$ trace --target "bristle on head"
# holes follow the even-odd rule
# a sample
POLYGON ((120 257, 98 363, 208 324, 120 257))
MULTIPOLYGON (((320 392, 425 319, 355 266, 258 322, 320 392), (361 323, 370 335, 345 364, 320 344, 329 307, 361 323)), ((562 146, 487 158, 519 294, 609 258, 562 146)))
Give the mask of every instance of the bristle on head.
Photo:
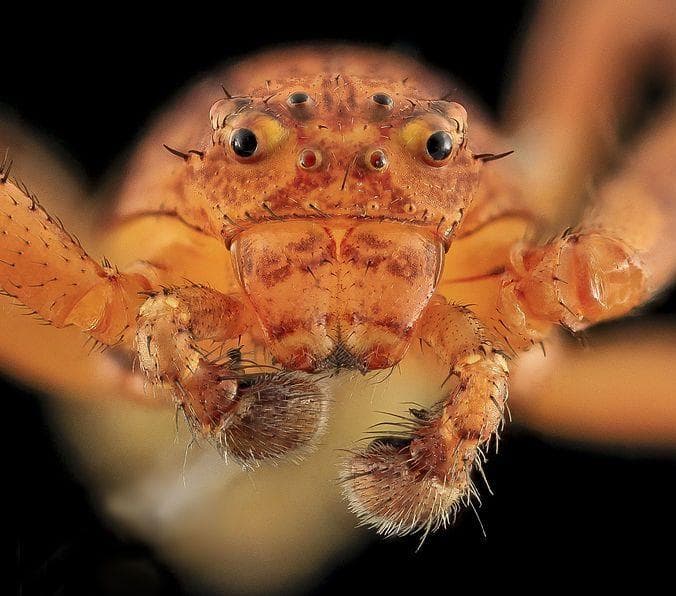
POLYGON ((515 150, 512 150, 497 154, 491 153, 474 154, 474 159, 484 162, 484 163, 499 160, 509 156, 513 154, 515 150))

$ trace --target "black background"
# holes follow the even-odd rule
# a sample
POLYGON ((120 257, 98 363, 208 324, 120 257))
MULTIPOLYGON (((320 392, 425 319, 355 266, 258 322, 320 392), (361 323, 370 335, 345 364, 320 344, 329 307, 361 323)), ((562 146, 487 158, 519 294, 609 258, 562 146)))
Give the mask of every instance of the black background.
MULTIPOLYGON (((421 57, 452 72, 494 110, 499 105, 515 49, 532 10, 530 3, 500 3, 499 8, 475 2, 473 6, 453 6, 443 19, 435 7, 372 5, 376 18, 367 18, 363 7, 325 6, 330 15, 312 4, 279 4, 271 13, 256 7, 239 13, 225 4, 215 7, 182 5, 143 15, 120 7, 68 14, 63 10, 3 15, 0 103, 13 109, 22 120, 51 137, 63 151, 77 159, 93 186, 131 144, 151 113, 194 76, 225 60, 273 43, 305 39, 367 40, 418 52, 421 57), (389 23, 384 13, 401 12, 389 23)), ((487 470, 497 496, 486 498, 480 514, 489 536, 485 540, 472 514, 461 516, 456 528, 430 538, 418 554, 415 539, 378 541, 352 561, 346 561, 316 588, 316 593, 360 589, 389 593, 408 589, 482 592, 489 589, 589 589, 637 582, 643 592, 649 583, 669 580, 673 565, 676 493, 674 455, 635 452, 593 452, 584 446, 565 445, 511 427, 487 470)), ((186 594, 176 579, 147 548, 110 528, 93 511, 85 489, 58 457, 38 399, 6 382, 1 386, 4 420, 1 436, 3 491, 10 499, 4 513, 9 522, 7 560, 12 563, 11 594, 186 594)), ((651 317, 673 318, 673 296, 652 307, 651 317)))

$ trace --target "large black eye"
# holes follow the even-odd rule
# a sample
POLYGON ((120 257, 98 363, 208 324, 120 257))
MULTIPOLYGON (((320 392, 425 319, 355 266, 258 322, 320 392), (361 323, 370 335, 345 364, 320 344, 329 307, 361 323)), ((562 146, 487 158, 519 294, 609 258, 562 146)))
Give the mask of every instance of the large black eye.
POLYGON ((236 155, 240 157, 245 158, 252 156, 256 151, 258 144, 256 136, 251 130, 244 128, 233 130, 230 141, 231 146, 236 155))
POLYGON ((430 135, 426 143, 426 148, 428 153, 433 160, 438 161, 446 159, 451 153, 453 147, 453 143, 451 135, 448 132, 439 130, 430 135))

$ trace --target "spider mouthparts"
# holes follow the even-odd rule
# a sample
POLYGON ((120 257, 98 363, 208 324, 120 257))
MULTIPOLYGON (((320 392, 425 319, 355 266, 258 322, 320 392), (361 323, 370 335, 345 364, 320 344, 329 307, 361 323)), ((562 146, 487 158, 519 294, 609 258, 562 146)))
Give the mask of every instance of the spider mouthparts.
POLYGON ((318 370, 327 369, 337 369, 335 370, 346 369, 357 370, 362 373, 368 372, 368 367, 364 361, 364 359, 350 351, 342 342, 337 341, 333 350, 317 367, 318 370))

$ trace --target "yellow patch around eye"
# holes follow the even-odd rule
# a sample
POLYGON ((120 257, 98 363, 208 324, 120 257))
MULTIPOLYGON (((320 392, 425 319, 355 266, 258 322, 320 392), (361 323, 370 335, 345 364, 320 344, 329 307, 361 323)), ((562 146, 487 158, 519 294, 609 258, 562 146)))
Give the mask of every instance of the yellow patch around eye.
POLYGON ((258 138, 262 149, 267 152, 272 151, 285 139, 288 133, 286 129, 276 118, 263 114, 258 114, 247 120, 245 126, 253 131, 258 138))
POLYGON ((402 144, 408 149, 414 152, 417 152, 423 148, 425 143, 431 132, 429 124, 424 119, 415 119, 408 122, 401 131, 400 135, 401 135, 402 144))
POLYGON ((451 136, 453 147, 458 143, 456 133, 453 132, 455 128, 456 121, 451 122, 439 114, 427 113, 416 118, 409 120, 400 131, 400 140, 403 146, 411 153, 415 156, 419 156, 426 160, 430 165, 438 166, 446 162, 443 160, 435 160, 428 154, 427 144, 431 136, 437 131, 443 131, 447 133, 451 136))

